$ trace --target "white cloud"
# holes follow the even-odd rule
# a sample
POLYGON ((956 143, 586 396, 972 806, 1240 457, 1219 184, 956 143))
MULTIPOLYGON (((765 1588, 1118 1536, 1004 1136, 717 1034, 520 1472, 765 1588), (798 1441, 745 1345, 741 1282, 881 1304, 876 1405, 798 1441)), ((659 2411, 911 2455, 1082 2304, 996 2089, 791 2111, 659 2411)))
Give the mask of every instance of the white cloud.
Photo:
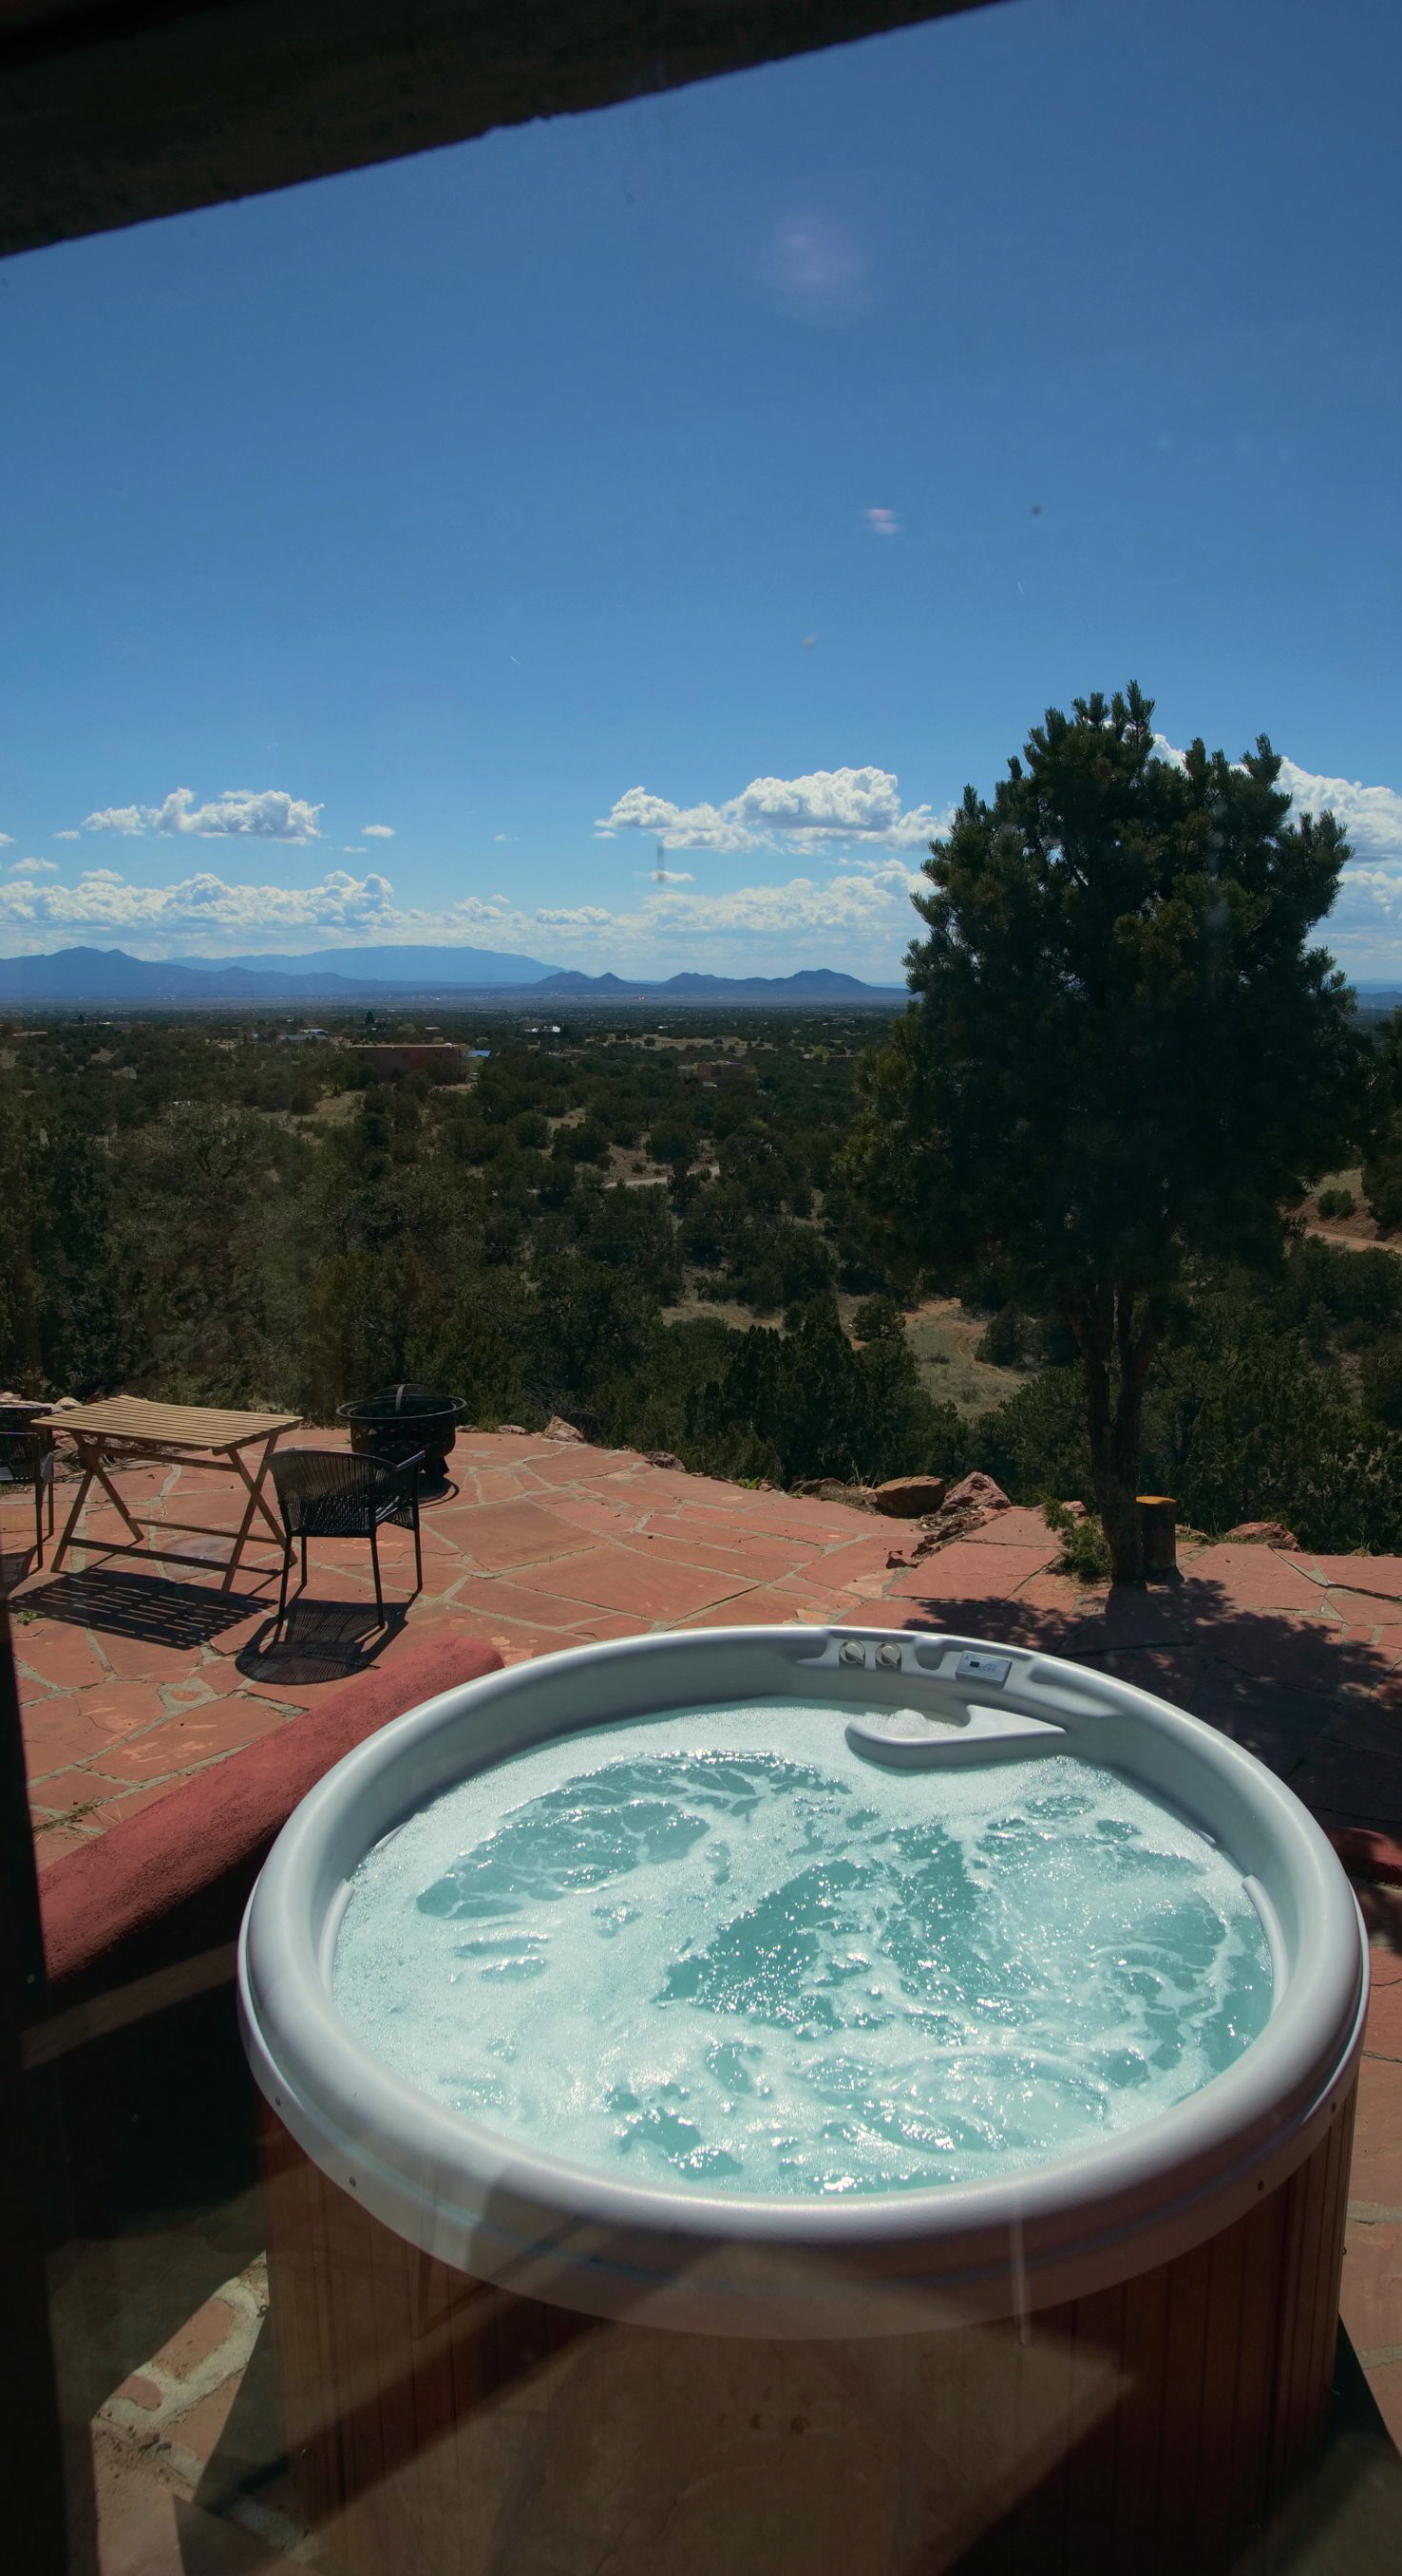
POLYGON ((212 873, 201 873, 164 887, 138 886, 110 868, 85 872, 75 887, 41 886, 23 881, 0 886, 0 927, 21 932, 84 930, 137 939, 145 949, 196 933, 215 944, 301 933, 347 931, 360 935, 395 920, 392 886, 377 874, 360 878, 331 870, 318 885, 301 890, 278 886, 234 886, 212 873))
POLYGON ((1279 786, 1292 794, 1296 813, 1333 811, 1358 859, 1389 859, 1402 866, 1402 795, 1393 789, 1310 773, 1287 758, 1282 763, 1279 786))
POLYGON ((278 790, 232 789, 199 806, 191 789, 177 787, 156 806, 99 809, 85 818, 84 830, 109 830, 132 836, 148 829, 168 835, 210 837, 249 837, 301 844, 319 837, 317 820, 321 807, 278 790))
POLYGON ((59 863, 46 858, 30 858, 12 860, 6 863, 11 872, 18 872, 30 877, 41 874, 55 874, 59 872, 59 863))
POLYGON ((342 855, 365 855, 364 845, 343 845, 342 855))
POLYGON ((110 830, 129 835, 139 835, 145 828, 143 809, 133 807, 101 809, 90 814, 85 820, 83 828, 90 831, 110 830))
POLYGON ((63 829, 50 836, 56 840, 68 842, 75 842, 81 839, 81 833, 76 829, 63 829))
POLYGON ((949 820, 926 804, 903 811, 896 775, 873 767, 848 767, 784 779, 761 776, 720 806, 704 803, 685 808, 640 786, 627 790, 594 827, 605 838, 624 828, 653 833, 667 848, 708 848, 720 851, 800 850, 808 854, 837 844, 879 844, 889 848, 923 847, 949 820))
POLYGON ((610 924, 615 917, 601 907, 586 906, 573 908, 541 908, 535 912, 533 919, 539 926, 584 928, 610 924))
POLYGON ((658 865, 655 869, 634 872, 640 879, 666 885, 686 885, 695 882, 691 872, 683 871, 670 871, 658 865))
POLYGON ((0 846, 7 847, 14 845, 14 837, 6 833, 0 832, 0 846))
POLYGON ((365 838, 387 839, 395 837, 395 827, 390 827, 379 823, 360 827, 365 838))

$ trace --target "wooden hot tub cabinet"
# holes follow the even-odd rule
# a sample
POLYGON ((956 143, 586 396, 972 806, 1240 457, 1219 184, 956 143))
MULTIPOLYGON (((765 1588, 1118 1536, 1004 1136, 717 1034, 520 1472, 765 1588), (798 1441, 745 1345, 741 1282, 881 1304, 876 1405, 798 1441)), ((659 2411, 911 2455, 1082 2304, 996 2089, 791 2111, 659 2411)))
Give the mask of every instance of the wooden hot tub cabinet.
POLYGON ((302 2512, 334 2576, 656 2576, 1017 2576, 1205 2576, 1269 2512, 1321 2437, 1330 2402, 1354 2099, 1352 2075, 1325 2136, 1293 2174, 1205 2244, 1107 2290, 1015 2320, 934 2332, 804 2342, 715 2337, 594 2319, 474 2280, 409 2246, 324 2175, 265 2110, 270 2279, 288 2442, 302 2512))

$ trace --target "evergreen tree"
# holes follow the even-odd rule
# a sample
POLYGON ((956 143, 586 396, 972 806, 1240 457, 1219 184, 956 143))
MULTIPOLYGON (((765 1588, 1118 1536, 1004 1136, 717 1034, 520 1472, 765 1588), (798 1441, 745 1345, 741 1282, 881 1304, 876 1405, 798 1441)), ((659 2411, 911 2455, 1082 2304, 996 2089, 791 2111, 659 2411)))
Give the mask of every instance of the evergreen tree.
POLYGON ((1078 1351, 1094 1491, 1119 1582, 1143 1579, 1137 1513, 1144 1383, 1182 1282, 1202 1256, 1261 1259, 1280 1243, 1282 1206, 1344 1161, 1369 1124, 1368 1053, 1345 981, 1308 935, 1331 906, 1348 849, 1333 815, 1293 819, 1267 738, 1237 766, 1195 741, 1181 764, 1157 753, 1150 703, 1134 685, 1108 703, 1100 694, 1048 714, 988 803, 970 786, 945 840, 933 844, 916 906, 927 928, 907 957, 914 1004, 868 1070, 855 1164, 898 1255, 955 1276, 997 1259, 1018 1306, 1066 1321, 1078 1351))

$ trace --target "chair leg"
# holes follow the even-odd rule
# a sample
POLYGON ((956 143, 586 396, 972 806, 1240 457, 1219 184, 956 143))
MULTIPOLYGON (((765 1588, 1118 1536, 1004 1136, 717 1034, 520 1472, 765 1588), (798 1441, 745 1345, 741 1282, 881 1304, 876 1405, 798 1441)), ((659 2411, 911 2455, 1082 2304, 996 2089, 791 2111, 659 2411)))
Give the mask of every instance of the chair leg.
POLYGON ((378 1558, 377 1531, 372 1522, 370 1537, 378 1621, 384 1625, 384 1609, 382 1585, 378 1558))
POLYGON ((278 1642, 285 1617, 287 1590, 292 1558, 292 1543, 290 1538, 285 1541, 277 1616, 274 1624, 273 1643, 278 1642))
POLYGON ((35 1488, 35 1522, 36 1532, 35 1551, 37 1568, 43 1569, 43 1487, 36 1477, 35 1488))
POLYGON ((416 1497, 413 1514, 413 1534, 414 1538, 416 1574, 415 1597, 422 1591, 423 1583, 420 1526, 418 1507, 416 1497))

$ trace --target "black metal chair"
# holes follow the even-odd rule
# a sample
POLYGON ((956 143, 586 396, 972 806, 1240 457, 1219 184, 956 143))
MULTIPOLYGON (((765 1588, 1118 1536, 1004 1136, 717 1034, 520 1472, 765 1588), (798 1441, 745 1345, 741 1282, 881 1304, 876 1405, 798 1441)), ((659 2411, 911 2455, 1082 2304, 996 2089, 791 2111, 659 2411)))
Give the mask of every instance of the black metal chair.
POLYGON ((284 1558, 274 1641, 283 1627, 294 1544, 300 1543, 302 1590, 307 1583, 307 1545, 309 1538, 368 1539, 371 1551, 377 1609, 382 1625, 385 1613, 378 1554, 378 1529, 388 1521, 413 1530, 416 1570, 415 1599, 423 1587, 418 1492, 421 1453, 390 1465, 341 1450, 324 1451, 301 1448, 274 1455, 269 1464, 285 1532, 284 1558))
POLYGON ((0 1406, 0 1493, 14 1486, 32 1487, 34 1492, 36 1564, 43 1565, 44 1499, 47 1494, 49 1537, 54 1534, 54 1434, 32 1427, 33 1407, 0 1406))

